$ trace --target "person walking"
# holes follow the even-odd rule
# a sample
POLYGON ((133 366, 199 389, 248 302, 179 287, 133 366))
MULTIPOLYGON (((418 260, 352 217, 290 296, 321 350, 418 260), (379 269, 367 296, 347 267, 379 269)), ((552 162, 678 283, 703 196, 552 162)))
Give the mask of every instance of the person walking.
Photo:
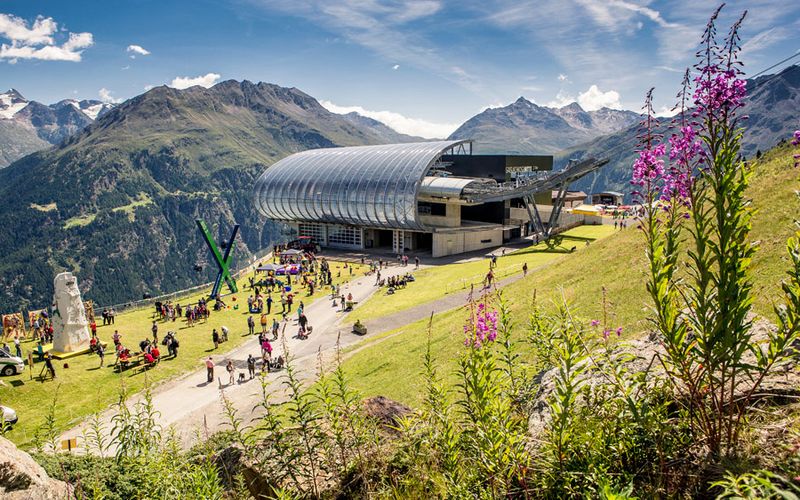
POLYGON ((100 359, 100 365, 98 366, 103 367, 104 365, 104 358, 105 350, 101 342, 98 342, 97 347, 97 353, 100 359))
POLYGON ((254 335, 254 332, 255 322, 252 315, 250 315, 247 320, 248 328, 249 335, 254 335))
POLYGON ((522 269, 523 271, 523 276, 527 276, 528 266, 526 261, 523 265, 522 269))
POLYGON ((227 360, 226 370, 229 375, 229 384, 227 385, 233 385, 234 383, 235 368, 231 360, 227 360))
POLYGON ((249 354, 247 360, 247 364, 248 370, 250 377, 250 379, 253 379, 255 375, 256 361, 252 354, 249 354))
POLYGON ((272 331, 273 336, 273 340, 277 340, 278 338, 278 333, 280 324, 279 323, 277 319, 278 318, 273 318, 272 331))
POLYGON ((17 357, 21 358, 22 357, 22 353, 21 348, 19 336, 18 334, 15 334, 14 341, 16 356, 17 357))
POLYGON ((266 303, 266 313, 269 314, 271 313, 271 308, 273 301, 271 294, 267 296, 266 303))
POLYGON ((207 380, 209 383, 213 382, 214 378, 214 366, 215 366, 213 362, 212 357, 209 356, 205 363, 207 368, 207 380))
POLYGON ((419 257, 417 256, 415 256, 415 269, 419 269, 420 261, 419 257))
POLYGON ((217 349, 220 341, 219 334, 216 329, 213 329, 212 334, 212 340, 214 345, 214 349, 217 349))
POLYGON ((172 349, 172 356, 173 358, 177 357, 178 353, 178 349, 180 345, 178 340, 173 333, 171 337, 171 341, 170 345, 172 349))
POLYGON ((155 320, 153 323, 151 329, 153 338, 153 342, 156 344, 158 343, 158 326, 155 320))

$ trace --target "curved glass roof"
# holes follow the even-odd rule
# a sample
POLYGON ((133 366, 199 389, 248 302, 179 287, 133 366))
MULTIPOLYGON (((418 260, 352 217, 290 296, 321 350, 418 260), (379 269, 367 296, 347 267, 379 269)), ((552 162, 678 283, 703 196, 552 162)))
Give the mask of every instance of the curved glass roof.
POLYGON ((274 220, 319 222, 400 229, 425 230, 417 215, 417 198, 423 179, 430 168, 443 153, 468 141, 461 140, 318 149, 296 153, 275 163, 264 171, 255 183, 255 203, 261 213, 274 220))

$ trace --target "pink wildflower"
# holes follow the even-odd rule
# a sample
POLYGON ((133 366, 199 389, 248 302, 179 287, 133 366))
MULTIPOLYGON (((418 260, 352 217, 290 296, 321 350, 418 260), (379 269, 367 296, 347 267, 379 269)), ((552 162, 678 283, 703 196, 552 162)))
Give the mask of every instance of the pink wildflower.
POLYGON ((492 342, 496 340, 497 334, 498 312, 495 310, 488 311, 484 303, 479 303, 477 307, 476 313, 469 317, 467 322, 464 326, 464 330, 466 337, 464 342, 466 346, 471 346, 476 349, 480 349, 483 344, 487 342, 492 342))

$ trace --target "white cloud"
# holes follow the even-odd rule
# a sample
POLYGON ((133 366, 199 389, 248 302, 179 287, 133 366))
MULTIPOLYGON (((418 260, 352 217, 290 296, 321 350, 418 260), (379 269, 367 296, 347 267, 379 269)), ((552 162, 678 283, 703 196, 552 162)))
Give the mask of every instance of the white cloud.
POLYGON ((779 27, 775 28, 771 28, 761 32, 750 38, 741 46, 741 54, 748 54, 762 50, 778 42, 785 40, 790 35, 786 29, 779 27))
POLYGON ((593 111, 605 107, 613 109, 623 109, 620 100, 620 95, 617 91, 611 90, 603 92, 599 89, 597 85, 591 85, 587 92, 579 93, 577 101, 580 106, 587 111, 593 111))
POLYGON ((8 14, 0 14, 0 34, 16 43, 32 45, 50 45, 54 43, 53 35, 57 30, 57 23, 51 18, 45 18, 39 15, 29 29, 27 23, 24 19, 8 14))
POLYGON ((122 71, 130 69, 130 65, 127 65, 121 68, 121 70, 124 70, 122 71))
POLYGON ((400 133, 418 136, 426 138, 443 138, 447 136, 458 128, 459 124, 430 122, 425 120, 407 117, 401 114, 390 111, 375 111, 367 110, 360 106, 340 106, 328 101, 323 100, 319 103, 331 112, 339 114, 346 114, 352 112, 356 112, 361 115, 380 121, 394 130, 400 133))
POLYGON ((99 97, 102 102, 111 103, 120 103, 122 99, 114 98, 111 91, 105 88, 101 88, 98 92, 99 97))
POLYGON ((461 60, 441 53, 441 47, 429 41, 429 34, 424 31, 427 19, 441 11, 444 5, 443 0, 350 0, 335 2, 328 0, 257 0, 266 9, 272 11, 277 10, 306 19, 319 25, 341 38, 369 49, 392 63, 426 70, 477 94, 486 94, 491 92, 477 74, 467 73, 462 66, 452 64, 461 60))
POLYGON ((485 106, 481 107, 477 113, 481 113, 489 109, 501 108, 506 106, 506 104, 502 102, 495 102, 495 103, 485 106))
POLYGON ((400 65, 398 64, 396 64, 392 66, 393 71, 394 70, 398 70, 400 67, 400 65))
POLYGON ((654 114, 658 117, 671 117, 677 115, 680 111, 680 109, 677 109, 673 106, 661 106, 661 108, 654 114))
POLYGON ((576 100, 575 97, 568 93, 563 90, 560 90, 554 99, 546 104, 547 107, 556 108, 560 108, 577 101, 576 100))
POLYGON ((19 59, 31 59, 80 62, 83 50, 93 45, 93 37, 91 33, 67 33, 67 39, 60 45, 56 43, 56 34, 64 32, 63 27, 60 32, 57 24, 52 18, 38 17, 29 28, 26 20, 9 14, 0 14, 0 37, 7 39, 10 43, 0 43, 0 59, 7 59, 13 64, 19 59))
POLYGON ((663 65, 659 65, 654 67, 656 69, 669 72, 675 73, 679 73, 683 74, 685 70, 683 70, 676 68, 668 66, 663 65))
POLYGON ((668 22, 661 16, 660 12, 651 8, 620 0, 609 0, 608 5, 616 7, 643 15, 660 26, 666 28, 674 28, 680 26, 677 24, 668 22))
MULTIPOLYGON (((145 56, 151 54, 149 51, 138 45, 129 45, 126 50, 127 52, 141 55, 145 56)), ((135 56, 130 56, 133 57, 135 56)))
POLYGON ((145 92, 146 91, 148 91, 152 89, 153 87, 154 89, 154 85, 151 85, 149 84, 144 87, 145 92))
POLYGON ((564 74, 559 74, 558 77, 557 76, 559 82, 568 82, 568 76, 564 74))
POLYGON ((185 89, 193 86, 212 87, 221 77, 221 75, 216 73, 208 73, 205 75, 194 77, 176 77, 168 86, 178 89, 185 89))
POLYGON ((547 103, 547 107, 560 108, 570 104, 576 101, 585 111, 593 111, 605 107, 613 109, 623 109, 620 99, 620 95, 617 91, 611 90, 604 92, 599 89, 598 86, 593 84, 584 92, 579 93, 577 97, 564 91, 563 89, 558 92, 555 99, 547 103))

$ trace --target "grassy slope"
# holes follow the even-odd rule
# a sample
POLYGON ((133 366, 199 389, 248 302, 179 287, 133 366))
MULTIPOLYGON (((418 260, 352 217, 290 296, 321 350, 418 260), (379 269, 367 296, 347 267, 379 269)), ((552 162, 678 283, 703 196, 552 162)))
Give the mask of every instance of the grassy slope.
MULTIPOLYGON (((513 319, 518 326, 516 335, 523 335, 530 301, 534 291, 543 300, 558 299, 562 291, 575 308, 578 316, 589 319, 601 317, 602 287, 607 289, 610 308, 609 325, 623 326, 626 337, 635 337, 645 331, 648 302, 645 289, 644 254, 640 233, 635 229, 630 228, 593 244, 586 250, 556 261, 550 265, 505 288, 504 296, 509 300, 513 319)), ((761 242, 752 267, 754 286, 754 310, 770 318, 773 302, 780 292, 779 285, 786 268, 785 241, 793 232, 792 220, 798 215, 798 203, 793 191, 798 185, 798 171, 792 168, 793 161, 790 149, 784 148, 768 153, 756 167, 749 192, 758 211, 753 219, 752 240, 761 242)), ((343 365, 357 387, 366 396, 381 394, 410 404, 418 403, 423 382, 420 372, 426 339, 427 321, 420 321, 364 342, 353 351, 343 365)), ((432 343, 441 378, 452 379, 460 352, 463 348, 461 326, 465 318, 464 311, 451 311, 435 316, 432 330, 432 343)))
MULTIPOLYGON (((148 308, 127 312, 117 316, 115 325, 103 326, 98 316, 98 336, 108 343, 105 368, 99 368, 99 357, 86 355, 65 360, 69 365, 68 369, 63 368, 64 361, 55 361, 57 379, 41 382, 37 379, 44 363, 34 362, 32 381, 30 371, 26 370, 23 374, 0 379, 5 384, 0 391, 0 403, 15 408, 21 421, 6 437, 22 446, 30 445, 35 430, 43 421, 54 394, 58 390, 57 419, 60 431, 76 424, 89 415, 104 409, 117 400, 121 382, 132 393, 142 389, 146 379, 152 384, 175 378, 189 371, 202 368, 202 360, 212 352, 211 331, 225 325, 232 330, 228 342, 222 344, 214 356, 220 356, 247 340, 247 322, 246 300, 249 293, 243 288, 247 280, 244 276, 239 282, 238 301, 227 300, 230 310, 211 313, 209 321, 188 329, 184 320, 169 323, 159 322, 159 340, 169 330, 177 331, 180 346, 178 358, 166 358, 156 367, 146 372, 136 368, 129 369, 120 374, 110 366, 114 363, 112 336, 115 328, 122 334, 122 344, 137 352, 139 341, 151 337, 152 309, 148 308), (238 310, 231 309, 235 304, 240 305, 238 310)), ((327 289, 321 289, 310 299, 303 290, 298 298, 307 304, 328 293, 327 289)), ((335 284, 350 280, 347 272, 337 280, 335 271, 341 264, 332 262, 335 284)), ((23 342, 23 355, 35 348, 35 342, 23 342)), ((200 294, 178 301, 183 304, 196 302, 200 294)), ((356 265, 354 276, 359 276, 366 270, 366 266, 356 265)), ((256 330, 260 331, 259 318, 255 316, 256 330)), ((166 349, 161 346, 162 354, 166 356, 166 349)))
MULTIPOLYGON (((415 274, 415 282, 405 289, 398 290, 390 299, 383 294, 376 294, 357 308, 355 313, 356 317, 374 319, 401 311, 438 299, 451 292, 469 288, 470 283, 480 283, 488 271, 488 258, 464 263, 432 267, 422 270, 415 274)), ((527 263, 530 271, 568 255, 570 248, 574 246, 582 249, 586 242, 605 237, 614 232, 613 226, 584 226, 575 228, 563 233, 564 238, 560 246, 550 249, 543 243, 523 249, 499 258, 495 274, 499 280, 511 275, 520 273, 523 264, 527 263)))

